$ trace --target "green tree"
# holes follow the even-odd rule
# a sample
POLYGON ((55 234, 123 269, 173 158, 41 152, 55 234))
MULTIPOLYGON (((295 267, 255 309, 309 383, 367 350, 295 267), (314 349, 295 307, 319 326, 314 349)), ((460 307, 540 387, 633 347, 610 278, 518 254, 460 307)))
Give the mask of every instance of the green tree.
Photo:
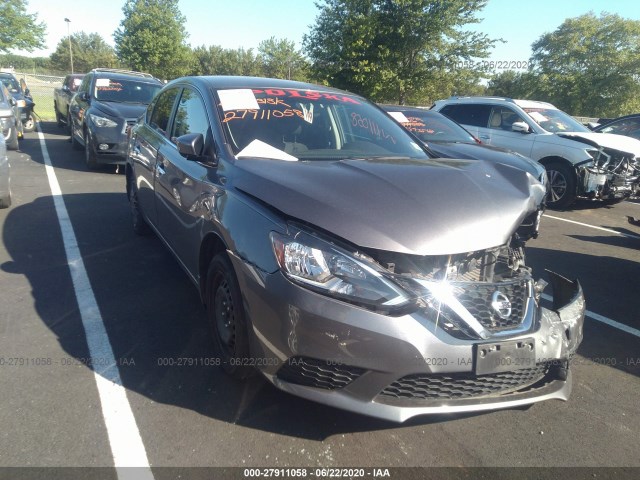
POLYGON ((48 73, 49 67, 49 58, 45 57, 28 57, 20 55, 10 54, 0 55, 0 65, 4 67, 14 67, 15 70, 21 72, 44 73, 48 73))
POLYGON ((640 21, 625 19, 615 14, 603 13, 598 17, 593 12, 566 20, 554 31, 543 35, 532 45, 534 71, 544 82, 543 100, 550 101, 560 108, 574 115, 607 117, 640 111, 640 21))
POLYGON ((44 38, 46 30, 44 23, 37 21, 37 14, 28 14, 26 10, 28 3, 26 0, 0 0, 0 43, 0 52, 6 52, 17 49, 26 50, 30 52, 39 48, 44 48, 44 38))
POLYGON ((255 76, 260 74, 260 64, 252 49, 246 50, 242 48, 236 49, 225 49, 219 46, 211 46, 207 47, 203 45, 194 49, 193 54, 194 61, 190 74, 197 75, 234 75, 255 76))
MULTIPOLYGON (((318 4, 320 12, 310 33, 304 37, 304 48, 311 61, 311 75, 316 80, 359 93, 376 100, 393 100, 402 104, 408 99, 428 96, 427 92, 435 82, 450 90, 455 87, 451 84, 460 61, 487 57, 489 50, 495 42, 483 34, 461 30, 466 25, 480 22, 474 15, 486 5, 485 0, 325 0, 323 4, 318 4)), ((464 69, 465 76, 475 85, 486 74, 478 64, 464 69)))
POLYGON ((527 71, 517 72, 512 70, 508 70, 497 74, 493 75, 487 86, 487 94, 502 97, 526 99, 540 99, 547 96, 548 89, 546 76, 538 74, 532 71, 527 71))
MULTIPOLYGON (((102 37, 96 33, 87 34, 83 32, 72 34, 71 40, 74 64, 74 70, 78 72, 88 72, 93 68, 102 67, 113 68, 119 65, 114 49, 106 43, 102 37)), ((68 38, 62 38, 58 44, 55 51, 50 55, 50 66, 54 69, 61 71, 70 72, 70 66, 69 43, 68 38)))
POLYGON ((295 47, 295 42, 285 39, 278 39, 272 37, 267 40, 262 41, 258 47, 258 57, 261 64, 262 74, 266 77, 297 80, 301 81, 306 80, 306 73, 307 63, 303 56, 295 47))
POLYGON ((178 7, 178 0, 127 0, 123 8, 124 17, 114 35, 117 56, 122 63, 132 69, 150 73, 159 78, 170 79, 187 74, 191 70, 193 57, 190 48, 186 43, 187 33, 184 26, 185 20, 178 7))

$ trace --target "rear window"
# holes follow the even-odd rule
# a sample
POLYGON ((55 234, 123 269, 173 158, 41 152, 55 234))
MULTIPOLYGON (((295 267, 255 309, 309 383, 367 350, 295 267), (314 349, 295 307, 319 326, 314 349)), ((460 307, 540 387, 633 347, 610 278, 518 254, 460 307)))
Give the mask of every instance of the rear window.
MULTIPOLYGON (((403 111, 404 118, 399 117, 401 122, 406 129, 410 131, 424 142, 441 143, 475 143, 474 137, 462 127, 443 115, 432 111, 403 111)), ((394 110, 387 110, 391 112, 394 110)))
POLYGON ((400 126, 371 104, 358 97, 340 93, 305 90, 267 88, 263 89, 252 89, 218 90, 218 106, 224 129, 238 158, 246 156, 292 160, 327 160, 351 158, 393 157, 428 158, 426 154, 400 126))
POLYGON ((478 127, 487 127, 492 107, 490 105, 476 104, 453 104, 451 105, 446 105, 440 112, 457 122, 464 125, 470 125, 478 127))

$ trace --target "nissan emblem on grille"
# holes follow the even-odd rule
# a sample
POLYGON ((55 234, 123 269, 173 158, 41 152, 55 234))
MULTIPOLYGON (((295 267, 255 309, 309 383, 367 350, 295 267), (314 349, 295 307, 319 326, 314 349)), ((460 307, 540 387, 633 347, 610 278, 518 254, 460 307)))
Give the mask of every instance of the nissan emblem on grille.
POLYGON ((512 312, 512 306, 510 301, 508 297, 501 292, 497 290, 492 294, 492 301, 491 305, 496 313, 500 318, 505 320, 509 318, 512 312))

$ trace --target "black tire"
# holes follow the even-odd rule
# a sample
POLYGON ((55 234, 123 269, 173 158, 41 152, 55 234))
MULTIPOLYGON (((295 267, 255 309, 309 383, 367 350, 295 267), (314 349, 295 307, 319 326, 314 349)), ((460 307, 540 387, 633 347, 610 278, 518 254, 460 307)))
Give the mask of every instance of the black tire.
POLYGON ((85 162, 89 170, 94 170, 98 168, 98 165, 93 147, 91 143, 89 134, 85 131, 84 137, 85 147, 84 145, 85 151, 85 162))
POLYGON ((227 374, 237 379, 244 379, 250 376, 254 371, 253 367, 247 365, 250 352, 246 318, 240 288, 232 265, 227 255, 224 253, 216 255, 211 262, 208 270, 206 295, 207 317, 213 337, 214 343, 224 370, 227 374))
POLYGON ((576 178, 575 171, 569 166, 559 162, 551 162, 545 166, 549 182, 549 192, 546 203, 549 208, 554 209, 562 209, 566 208, 575 202, 576 198, 576 178))
POLYGON ((139 203, 137 187, 133 175, 129 176, 129 199, 133 230, 137 235, 144 236, 149 236, 152 232, 143 215, 139 203))
POLYGON ((33 132, 36 128, 36 124, 37 124, 35 115, 32 110, 28 115, 26 120, 23 123, 23 130, 26 132, 33 132))
POLYGON ((18 150, 19 148, 18 134, 17 127, 15 126, 11 128, 11 130, 10 135, 8 141, 7 139, 6 145, 7 149, 12 150, 18 150))

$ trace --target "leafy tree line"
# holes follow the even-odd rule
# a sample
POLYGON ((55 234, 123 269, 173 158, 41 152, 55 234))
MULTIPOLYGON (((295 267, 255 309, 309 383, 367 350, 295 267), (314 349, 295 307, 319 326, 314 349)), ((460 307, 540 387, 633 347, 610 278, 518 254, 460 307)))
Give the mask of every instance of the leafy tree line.
MULTIPOLYGON (((160 78, 169 79, 184 75, 253 75, 311 81, 349 90, 381 102, 429 105, 432 101, 452 95, 489 94, 548 101, 575 115, 594 116, 615 116, 640 110, 640 22, 605 13, 598 16, 592 13, 565 20, 555 31, 542 35, 532 46, 531 69, 520 72, 508 71, 493 75, 477 60, 487 58, 498 39, 468 30, 468 26, 480 22, 478 17, 488 0, 317 0, 318 13, 299 51, 292 41, 273 37, 261 42, 257 49, 226 49, 219 46, 190 46, 183 16, 176 0, 125 0, 121 24, 114 33, 115 49, 108 45, 98 34, 81 32, 71 35, 75 71, 86 71, 98 66, 129 68, 149 72, 160 78), (482 84, 489 78, 488 88, 482 84)), ((21 57, 9 54, 11 49, 35 50, 42 47, 45 30, 36 15, 27 13, 27 0, 0 1, 0 55, 0 63, 29 71, 44 68, 64 72, 69 72, 68 38, 62 39, 49 59, 21 57)))
POLYGON ((488 86, 488 91, 494 95, 549 101, 561 109, 578 116, 613 117, 640 111, 640 21, 626 19, 614 14, 603 13, 599 16, 591 13, 578 17, 567 19, 553 32, 544 34, 532 45, 531 68, 525 72, 507 71, 493 77, 488 86))

